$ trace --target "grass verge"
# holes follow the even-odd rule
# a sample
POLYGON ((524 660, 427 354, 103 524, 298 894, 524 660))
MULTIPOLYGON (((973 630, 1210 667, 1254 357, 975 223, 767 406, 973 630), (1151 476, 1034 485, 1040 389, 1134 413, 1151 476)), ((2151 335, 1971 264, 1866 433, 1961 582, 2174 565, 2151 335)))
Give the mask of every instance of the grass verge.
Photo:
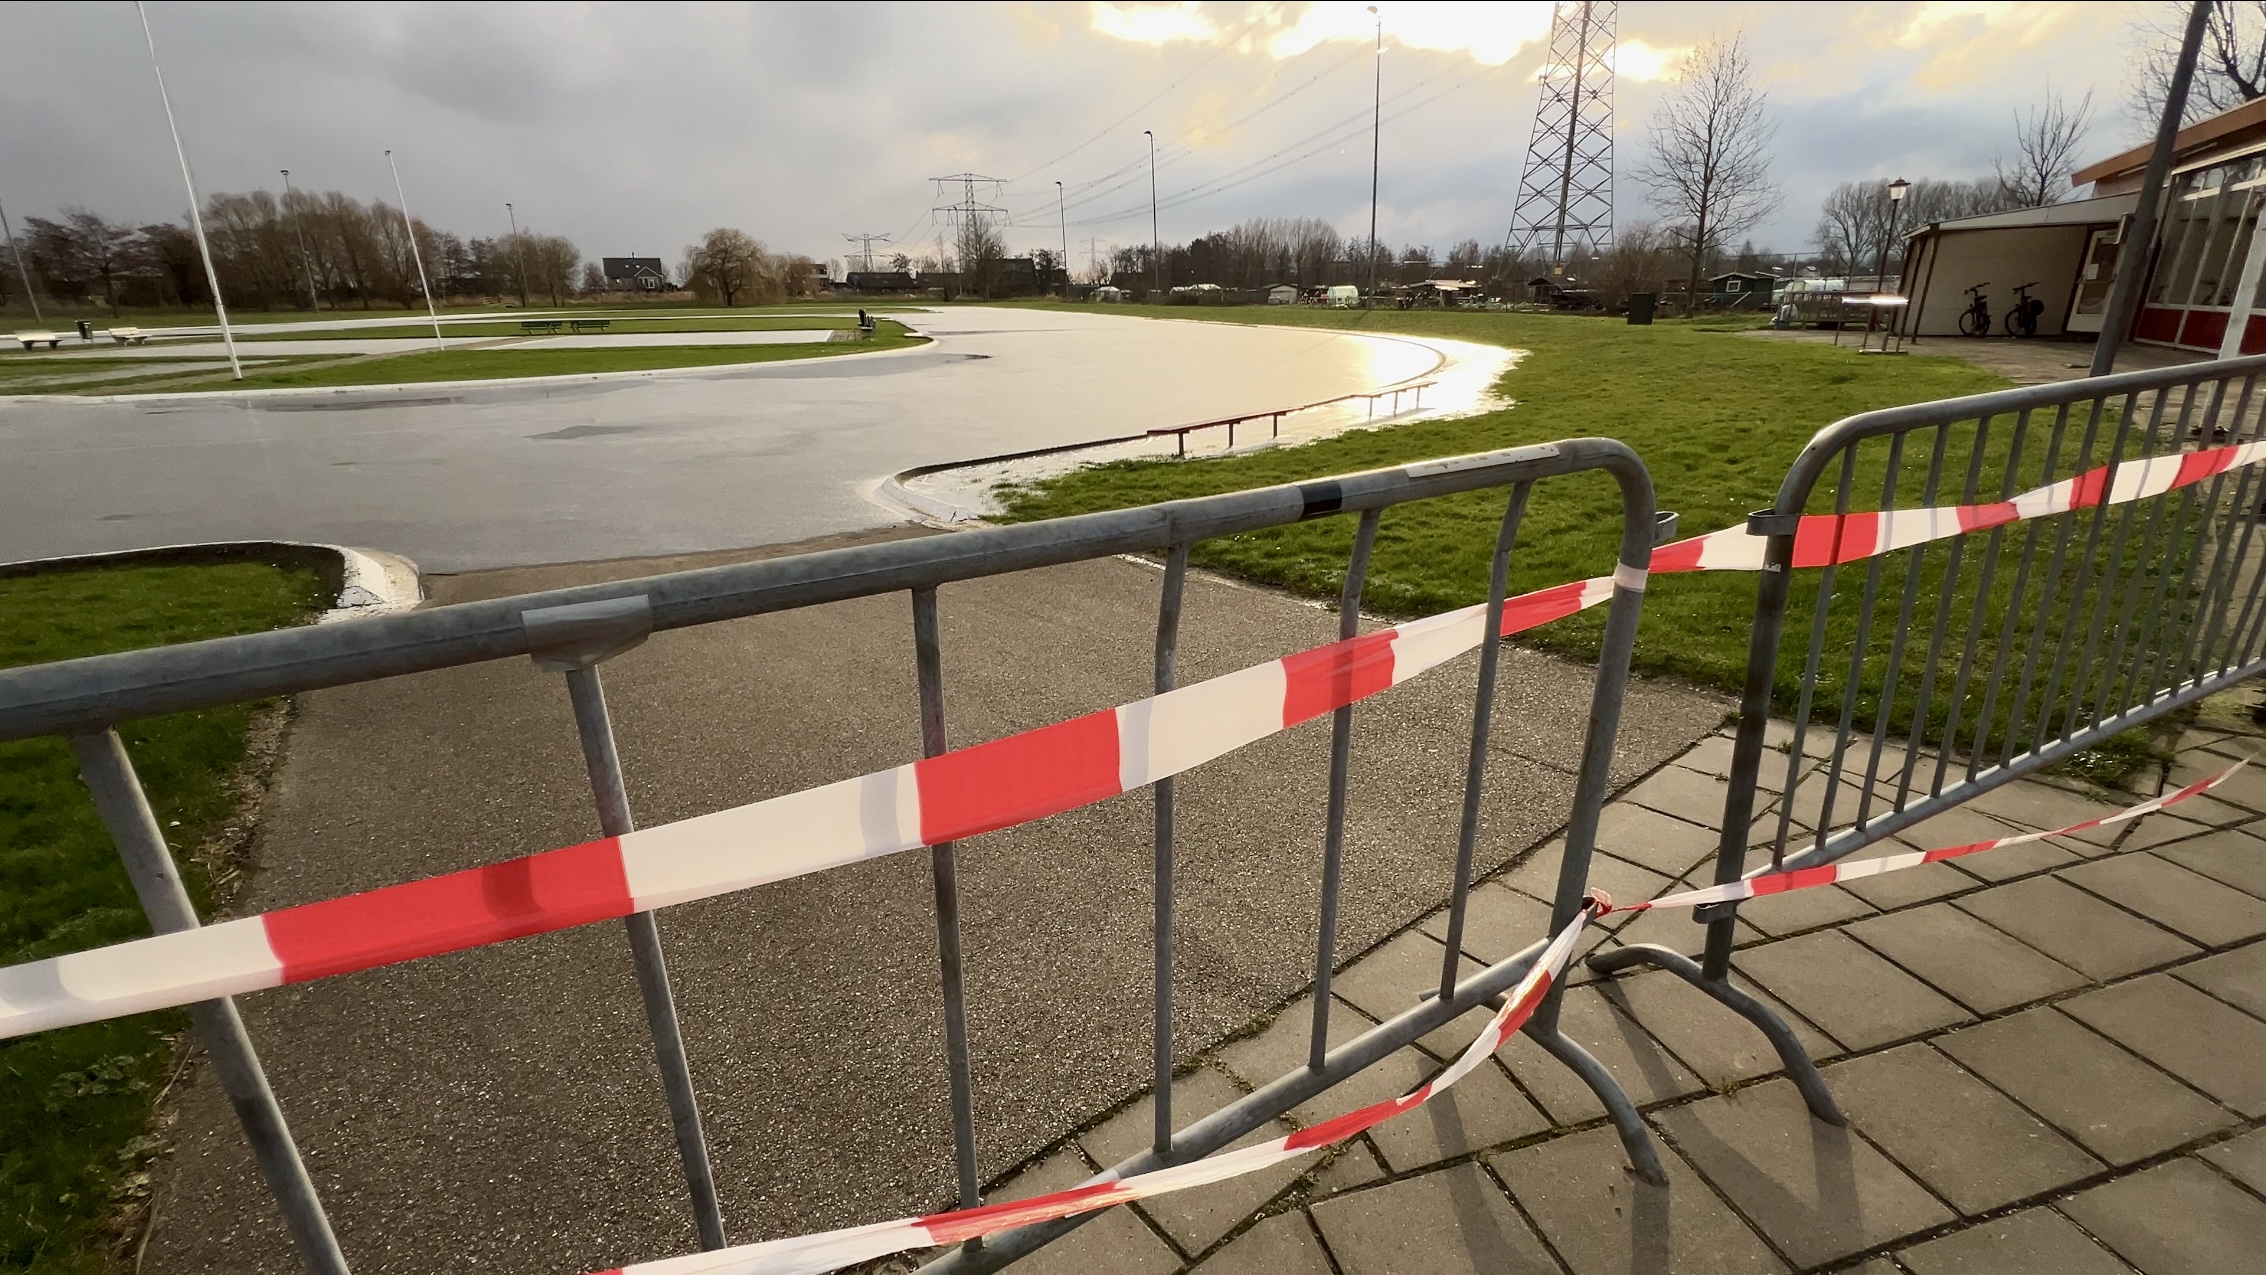
MULTIPOLYGON (((166 1011, 0 1042, 0 1268, 50 1275, 89 1275, 106 1270, 147 1195, 147 1162, 158 1148, 149 1120, 188 1018, 184 1011, 166 1011)), ((0 577, 0 668, 291 626, 325 605, 329 583, 311 566, 240 559, 201 565, 133 565, 0 577)), ((0 966, 136 938, 149 932, 131 886, 85 791, 67 744, 59 738, 0 742, 0 966)), ((209 909, 228 867, 195 853, 214 844, 239 804, 240 782, 254 723, 274 706, 250 703, 129 723, 119 728, 200 910, 209 909)))
MULTIPOLYGON (((1831 347, 1748 339, 1708 320, 1637 327, 1605 320, 1511 313, 1207 312, 1197 316, 1184 308, 1124 306, 1115 312, 1410 334, 1503 345, 1528 352, 1502 383, 1513 407, 1454 420, 1423 421, 1232 458, 1112 462, 1003 492, 1007 520, 1019 521, 1260 486, 1429 458, 1581 436, 1615 437, 1635 449, 1651 469, 1660 508, 1679 512, 1684 536, 1740 524, 1748 512, 1768 504, 1794 455, 1823 424, 1864 410, 2003 388, 2004 379, 1952 358, 1861 359, 1831 347)), ((1502 511, 1500 494, 1482 492, 1395 508, 1382 520, 1366 601, 1390 616, 1427 614, 1484 599, 1489 556, 1502 511)), ((1754 598, 1753 578, 1731 574, 1683 576, 1648 593, 1637 660, 1641 670, 1735 690, 1744 671, 1754 598)), ((1581 475, 1539 486, 1522 525, 1510 586, 1516 592, 1609 572, 1619 524, 1618 492, 1603 475, 1581 475)), ((1352 519, 1327 519, 1207 542, 1196 550, 1201 563, 1316 596, 1335 597, 1353 532, 1352 519)), ((1545 649, 1594 651, 1601 611, 1536 630, 1526 639, 1545 649)))
MULTIPOLYGON (((605 318, 610 322, 606 334, 667 333, 847 329, 856 326, 855 314, 759 314, 730 316, 698 314, 625 317, 566 313, 531 316, 542 321, 556 320, 565 323, 580 319, 605 318)), ((373 328, 340 328, 260 334, 258 342, 356 339, 431 340, 431 324, 394 324, 373 328)), ((442 319, 443 335, 456 338, 515 337, 528 335, 519 319, 488 321, 459 321, 442 319)), ((562 327, 561 335, 576 335, 562 327)))

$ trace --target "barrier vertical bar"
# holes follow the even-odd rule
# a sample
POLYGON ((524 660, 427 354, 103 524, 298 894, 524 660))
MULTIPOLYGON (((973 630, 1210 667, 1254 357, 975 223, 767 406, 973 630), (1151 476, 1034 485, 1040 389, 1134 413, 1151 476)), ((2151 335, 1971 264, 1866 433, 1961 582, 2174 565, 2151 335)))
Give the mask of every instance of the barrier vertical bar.
POLYGON ((1509 557, 1531 488, 1530 481, 1515 485, 1504 514, 1493 554, 1474 705, 1473 722, 1442 971, 1438 995, 1444 999, 1452 996, 1457 979, 1479 820, 1502 640, 1500 630, 1506 593, 1509 557))
MULTIPOLYGON (((2039 703, 2037 729, 2030 751, 2042 750, 2053 736, 2054 720, 2077 631, 2081 626, 2080 613, 2088 599, 2103 533, 2113 509, 2107 498, 2124 466, 2131 425, 2130 416, 2121 412, 2110 444, 2101 499, 2091 509, 2067 609, 2059 625, 2055 654, 2039 703)), ((2096 400, 2090 415, 2083 461, 2090 462, 2097 421, 2104 411, 2106 400, 2096 400)), ((2140 461, 2143 465, 2155 452, 2157 432, 2153 421, 2141 445, 2140 461)), ((2183 422, 2193 395, 2183 396, 2181 415, 2183 422)), ((2150 501, 2151 516, 2161 511, 2163 500, 2150 501)), ((2065 545, 2075 526, 2065 523, 2063 541, 2065 545)), ((2059 553, 2050 583, 2060 578, 2059 553)), ((2129 520, 2119 518, 2120 528, 2129 520)))
MULTIPOLYGON (((1869 553, 1855 637, 1851 644, 1849 673, 1842 689, 1842 702, 1833 754, 1829 762, 1817 822, 1818 842, 1822 845, 1832 824, 1833 809, 1844 769, 1882 577, 1887 555, 1869 553)), ((1895 496, 1901 472, 1905 433, 1891 436, 1879 508, 1884 511, 1895 508, 1895 496)), ((1886 703, 1876 705, 1876 719, 1885 720, 1886 703)), ((1858 823, 1862 824, 1866 802, 1861 801, 1858 823)), ((1794 794, 1790 789, 1785 802, 1790 808, 1794 794)))
MULTIPOLYGON (((938 935, 945 1030, 951 1097, 959 1207, 974 1208, 980 1203, 975 1151, 971 1064, 967 1039, 955 843, 946 840, 930 847, 938 935)), ((911 589, 924 758, 947 752, 936 592, 934 586, 911 589)), ((969 1248, 981 1248, 981 1238, 966 1241, 969 1248)))
MULTIPOLYGON (((1870 816, 1880 761, 1885 748, 1920 582, 1927 544, 1914 545, 1907 553, 1904 588, 1890 644, 1882 690, 1877 701, 1873 738, 1855 823, 1862 827, 1870 816)), ((1951 428, 1948 423, 1937 425, 1921 499, 1922 507, 1935 506, 1951 428)), ((1925 717, 1916 714, 1906 742, 1907 764, 1925 741, 1925 717)), ((1901 796, 1890 805, 1892 811, 1902 806, 1901 796)))
MULTIPOLYGON (((1993 648, 1992 670, 1976 720, 1974 742, 1970 751, 1967 778, 1971 783, 1977 776, 1990 749, 1991 731, 1998 699, 2004 686, 2006 670, 2018 663, 2006 657, 2013 647, 2019 621, 2030 612, 2024 601, 2028 580, 2045 519, 2025 520, 2023 547, 2017 561, 2014 582, 2001 622, 1998 639, 1993 648)), ((2053 483, 2067 426, 2068 403, 2057 407, 2038 481, 2042 484, 2053 483)), ((2013 732, 2009 727, 2009 742, 2013 732)))
MULTIPOLYGON (((2122 618, 2117 623, 2106 666, 2109 671, 2127 667, 2124 660, 2128 639, 2136 637, 2146 626, 2145 618, 2136 615, 2142 594, 2148 590, 2150 567, 2156 556, 2156 538, 2163 500, 2151 500, 2146 511, 2130 506, 2120 509, 2116 535, 2112 536, 2106 570, 2113 572, 2114 564, 2122 560, 2134 522, 2144 523, 2138 569, 2131 573, 2122 590, 2125 596, 2122 618)), ((2094 624, 2088 625, 2088 646, 2096 642, 2107 611, 2119 589, 2110 575, 2101 590, 2102 604, 2096 608, 2094 624)), ((2082 680, 2073 690, 2070 712, 2065 722, 2064 735, 2071 733, 2083 707, 2084 687, 2082 680)), ((2104 703, 2118 702, 2131 689, 2132 677, 2118 678, 2112 695, 2104 698, 2104 703)), ((2132 641, 2134 660, 2130 670, 2138 671, 2144 641, 2132 641)), ((2145 454, 2154 454, 2155 430, 2151 425, 2145 454)), ((2129 400, 2124 415, 2129 421, 2129 400)))
MULTIPOLYGON (((2016 694, 2008 709, 2007 730, 2000 757, 2002 767, 2015 756, 2030 701, 2030 691, 2049 624, 2070 541, 2074 536, 2076 521, 2074 517, 2057 518, 2053 549, 2042 583, 2027 652, 2023 659, 2016 694)), ((2099 423, 2104 411, 2104 400, 2094 399, 2074 465, 2079 474, 2091 466, 2099 423)), ((2050 676, 2058 681, 2060 670, 2058 657, 2050 676)), ((2040 705, 2041 719, 2048 710, 2040 705)), ((2160 413, 2162 398, 2159 394, 2158 409, 2160 413)), ((2066 634, 2066 622, 2061 626, 2066 634)))
MULTIPOLYGON (((1160 1155, 1170 1150, 1172 1135, 1174 1040, 1173 977, 1175 962, 1175 834, 1174 779, 1168 776, 1152 785, 1154 793, 1154 906, 1153 1147, 1160 1155)), ((1161 590, 1154 665, 1154 690, 1160 694, 1175 688, 1178 632, 1190 546, 1183 541, 1169 547, 1161 590)))
MULTIPOLYGON (((1924 739, 1940 671, 1964 556, 1965 535, 1950 541, 1929 644, 1922 666, 1911 736, 1914 742, 1924 739)), ((1958 502, 1963 505, 1974 504, 1979 487, 1982 463, 1990 435, 1991 418, 1987 413, 1979 419, 1969 446, 1969 462, 1958 502)), ((1918 748, 1908 748, 1898 785, 1895 808, 1901 809, 1909 798, 1921 753, 1918 748)), ((1947 730, 1937 746, 1938 768, 1929 796, 1941 788, 1942 762, 1950 750, 1958 705, 1955 697, 1947 707, 1947 730)), ((1967 670, 1963 665, 1956 676, 1963 678, 1967 670)))
MULTIPOLYGON (((1327 1053, 1335 935, 1337 925, 1354 707, 1349 704, 1334 709, 1330 763, 1312 1022, 1308 1067, 1319 1070, 1327 1053)), ((1340 598, 1339 640, 1357 636, 1362 595, 1382 511, 1369 509, 1360 518, 1340 598)))
MULTIPOLYGON (((1970 611, 1959 671, 1955 678, 1944 734, 1931 787, 1931 796, 1940 794, 1959 740, 1959 717, 1965 708, 1979 646, 2006 531, 2004 524, 1989 530, 1975 596, 1970 611)), ((2017 413, 2010 439, 2008 458, 2002 475, 1998 499, 2002 503, 2011 497, 2017 486, 2023 449, 2027 440, 2030 412, 2026 410, 2017 413)), ((1971 751, 1968 778, 1972 779, 1974 770, 1971 751)), ((1982 439, 1977 440, 1977 456, 1982 454, 1982 439)))
MULTIPOLYGON (((636 911, 623 918, 646 1018, 703 1250, 724 1248, 726 1237, 705 1133, 681 1032, 656 917, 651 911, 636 911)), ((634 824, 599 672, 593 664, 565 671, 579 738, 602 829, 606 836, 618 837, 633 831, 634 824)))
MULTIPOLYGON (((2195 677, 2212 668, 2212 652, 2217 646, 2222 627, 2227 627, 2232 637, 2232 626, 2223 626, 2227 609, 2234 605, 2243 566, 2249 559, 2249 549, 2258 520, 2255 514, 2259 493, 2255 490, 2256 466, 2248 466, 2237 476, 2231 500, 2227 506, 2226 521, 2240 523, 2240 534, 2221 536, 2221 552, 2214 560, 2213 577, 2206 591, 2206 606, 2211 613, 2193 664, 2195 677), (2223 574, 2225 599, 2215 604, 2211 601, 2218 593, 2223 574), (2226 552, 2230 538, 2232 542, 2232 554, 2226 552)), ((2248 414, 2256 384, 2255 376, 2247 378, 2237 412, 2233 441, 2256 441, 2266 429, 2244 430, 2243 423, 2248 414)), ((2231 665, 2233 650, 2216 665, 2221 669, 2231 665)), ((2217 508, 2218 488, 2214 486, 2213 503, 2217 508)))
MULTIPOLYGON (((232 998, 221 997, 190 1006, 192 1023, 244 1132, 304 1267, 317 1275, 347 1275, 349 1268, 232 998)), ((123 744, 114 728, 71 737, 72 748, 102 821, 118 851, 154 933, 163 934, 198 928, 201 924, 123 744)))
MULTIPOLYGON (((1803 759, 1824 650, 1824 634, 1838 575, 1837 553, 1830 556, 1820 572, 1815 601, 1811 640, 1804 667, 1789 752, 1788 774, 1778 812, 1778 828, 1772 843, 1772 866, 1780 864, 1792 829, 1792 800, 1803 759)), ((1709 951, 1717 946, 1716 927, 1720 927, 1723 959, 1727 962, 1734 932, 1730 910, 1695 909, 1692 919, 1710 924, 1709 951)), ((1737 830, 1738 846, 1733 846, 1733 829, 1727 816, 1718 861, 1719 882, 1726 863, 1743 865, 1748 829, 1742 824, 1737 830)), ((1855 479, 1855 448, 1845 451, 1833 508, 1837 517, 1846 516, 1855 479)), ((1773 520, 1800 517, 1798 508, 1768 514, 1773 520)), ((1751 660, 1760 649, 1759 640, 1750 649, 1751 660)), ((1791 540, 1785 570, 1791 570, 1791 540)), ((1769 701, 1766 695, 1762 710, 1767 716, 1769 701)))

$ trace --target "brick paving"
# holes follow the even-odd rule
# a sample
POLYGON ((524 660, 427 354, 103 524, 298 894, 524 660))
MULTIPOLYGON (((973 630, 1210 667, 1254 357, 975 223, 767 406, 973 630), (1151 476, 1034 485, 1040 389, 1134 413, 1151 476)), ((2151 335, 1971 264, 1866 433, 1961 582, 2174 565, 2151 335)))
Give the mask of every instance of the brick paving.
MULTIPOLYGON (((1577 976, 1564 999, 1563 1030, 1604 1062, 1643 1111, 1672 1180, 1663 1190, 1636 1179, 1595 1097, 1523 1035, 1452 1094, 1296 1171, 1118 1209, 1016 1268, 1093 1275, 1156 1271, 1362 1275, 1846 1271, 1872 1275, 2171 1275, 2266 1268, 2266 769, 2227 786, 2213 808, 2153 816, 2093 834, 1744 905, 1734 978, 1787 1015, 1850 1121, 1843 1130, 1813 1120, 1759 1032, 1673 976, 1656 971, 1577 976)), ((1730 747, 1719 733, 1632 785, 1605 813, 1593 880, 1626 899, 1708 879, 1730 747)), ((1334 978, 1333 1041, 1406 1009, 1439 975, 1446 925, 1436 914, 1351 962, 1334 978)), ((1310 992, 1199 1059, 1176 1090, 1184 1124, 1303 1063, 1312 1009, 1310 992)), ((1464 950, 1476 964, 1499 959, 1543 934, 1557 866, 1555 841, 1474 891, 1464 950)), ((2098 797, 2043 778, 2009 786, 1901 837, 1924 848, 2061 825, 2102 812, 2098 797)), ((1294 1112, 1288 1124, 1306 1124, 1407 1089, 1455 1054, 1484 1017, 1478 1010, 1294 1112)), ((1070 1183, 1144 1145, 1151 1117, 1144 1097, 1087 1128, 1000 1189, 1007 1196, 1070 1183)), ((2266 752, 2238 694, 2211 703, 2147 793, 2266 752)), ((1702 928, 1680 913, 1614 918, 1599 946, 1658 941, 1696 953, 1702 928)), ((1826 781, 1812 758, 1792 798, 1796 826, 1820 813, 1826 781)), ((1836 798, 1837 822, 1853 814, 1859 775, 1836 798)), ((1779 774, 1756 826, 1774 832, 1779 774)))

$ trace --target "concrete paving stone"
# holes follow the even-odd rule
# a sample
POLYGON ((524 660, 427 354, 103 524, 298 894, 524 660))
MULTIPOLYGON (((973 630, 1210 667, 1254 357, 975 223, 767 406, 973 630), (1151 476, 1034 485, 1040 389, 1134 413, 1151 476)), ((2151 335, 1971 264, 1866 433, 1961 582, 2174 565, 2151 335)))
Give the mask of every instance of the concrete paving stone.
POLYGON ((1963 807, 2035 831, 2057 828, 2094 819, 2113 812, 2116 807, 2047 784, 2026 780, 2019 780, 1974 796, 1963 807))
POLYGON ((1954 905, 2010 934, 2031 947, 2097 981, 2111 980, 2194 954, 2200 949, 2179 936, 2130 914, 2060 879, 2045 875, 1955 898, 1954 905))
POLYGON ((1498 1186, 1477 1164, 1467 1164, 1328 1199, 1309 1210, 1343 1275, 1558 1275, 1559 1267, 1498 1186))
MULTIPOLYGON (((1669 885, 1671 877, 1603 853, 1592 855, 1587 877, 1591 888, 1604 890, 1616 903, 1623 904, 1655 897, 1669 885)), ((1547 843, 1525 862, 1497 879, 1500 883, 1547 905, 1555 900, 1564 842, 1560 839, 1547 843)))
POLYGON ((1656 1112, 1652 1117, 1703 1176, 1800 1269, 1824 1264, 1951 1221, 1955 1216, 1909 1176, 1849 1130, 1815 1121, 1790 1081, 1773 1079, 1726 1094, 1656 1112))
MULTIPOLYGON (((1933 863, 1849 882, 1840 887, 1882 911, 1938 900, 1981 889, 1984 883, 1950 863, 1933 863)), ((1905 853, 1908 849, 1901 845, 1890 845, 1883 854, 1905 853)))
MULTIPOLYGON (((1310 1166, 1308 1161, 1295 1161, 1237 1177, 1197 1190, 1170 1193, 1141 1202, 1138 1207, 1186 1253, 1201 1253, 1286 1187, 1310 1166)), ((1145 1097, 1078 1139, 1090 1159, 1107 1167, 1140 1153, 1152 1144, 1154 1103, 1145 1097)), ((1172 1112, 1175 1129, 1183 1128, 1244 1096, 1244 1091, 1223 1071, 1208 1067, 1175 1077, 1172 1112)), ((1278 1138, 1291 1131, 1286 1123, 1270 1122, 1231 1145, 1238 1148, 1278 1138)))
MULTIPOLYGON (((1704 738, 1683 754, 1673 760, 1673 764, 1716 778, 1729 780, 1735 741, 1731 736, 1716 735, 1704 738)), ((1784 791, 1787 773, 1787 754, 1776 749, 1766 748, 1761 758, 1756 777, 1757 789, 1774 794, 1784 791)))
POLYGON ((2159 923, 2205 946, 2222 946, 2266 934, 2266 902, 2146 852, 2135 852, 2065 870, 2058 875, 2078 886, 2159 923))
MULTIPOLYGON (((2211 789, 2208 795, 2215 800, 2259 814, 2266 814, 2266 772, 2252 764, 2238 770, 2211 789)), ((2171 791, 2219 774, 2228 769, 2228 763, 2215 755, 2196 756, 2188 755, 2175 760, 2167 777, 2166 791, 2171 791)))
MULTIPOLYGON (((1822 770, 1806 777, 1797 786, 1789 802, 1794 818, 1813 828, 1819 826, 1821 815, 1826 815, 1825 798, 1828 791, 1827 773, 1822 770)), ((1863 787, 1845 774, 1830 790, 1834 793, 1829 825, 1837 830, 1856 823, 1863 787)), ((1894 793, 1883 794, 1877 790, 1867 813, 1868 820, 1888 812, 1888 802, 1894 793)))
POLYGON ((1210 1275, 1336 1275, 1303 1210, 1266 1218, 1191 1269, 1210 1275))
POLYGON ((1314 1171, 1313 1180, 1305 1190, 1308 1200, 1315 1200, 1368 1185, 1384 1178, 1386 1174, 1377 1157, 1363 1138, 1342 1145, 1314 1171))
POLYGON ((1729 787, 1727 781, 1671 765, 1662 768, 1630 790, 1620 800, 1711 829, 1719 829, 1729 787))
POLYGON ((2202 837, 2159 848, 2153 852, 2192 871, 2261 899, 2266 899, 2266 843, 2238 831, 2218 831, 2202 837))
POLYGON ((2259 1129, 2201 1150, 2197 1154, 2262 1195, 2266 1195, 2266 1129, 2259 1129))
POLYGON ((1720 805, 1705 823, 1676 818, 1625 799, 1611 803, 1601 812, 1597 841, 1599 850, 1670 876, 1681 876, 1695 864, 1715 855, 1721 838, 1713 826, 1720 813, 1720 805))
MULTIPOLYGON (((1991 841, 2021 830, 2007 822, 1994 819, 1971 807, 1956 807, 1896 834, 1895 840, 1917 849, 1932 850, 1991 841)), ((1987 881, 1995 881, 2079 862, 2082 857, 2065 847, 2041 841, 1972 855, 1956 861, 1959 869, 1987 881)))
MULTIPOLYGON (((1696 958, 1702 951, 1708 930, 1708 926, 1694 922, 1688 908, 1641 912, 1612 932, 1612 946, 1657 945, 1696 958)), ((1736 921, 1737 942, 1743 944, 1763 941, 1768 937, 1742 918, 1736 921)), ((1697 887, 1698 883, 1688 879, 1671 887, 1678 891, 1697 887)))
POLYGON ((1488 1162, 1575 1275, 1737 1275, 1741 1272, 1778 1272, 1786 1269, 1757 1236, 1673 1150, 1660 1149, 1670 1181, 1668 1189, 1651 1186, 1635 1176, 1612 1128, 1598 1128, 1488 1157, 1488 1162))
POLYGON ((2221 801, 2209 793, 2193 797, 2180 803, 2176 808, 2182 818, 2214 828, 2224 828, 2249 823, 2259 816, 2244 807, 2221 801))
MULTIPOLYGON (((2180 818, 2167 812, 2158 812, 2129 822, 2129 829, 2117 844, 2120 849, 2127 850, 2145 849, 2177 842, 2214 831, 2210 826, 2180 818)), ((2237 831, 2231 835, 2247 835, 2237 831)))
POLYGON ((2042 1206, 2007 1215, 1899 1252, 1895 1257, 1911 1275, 2130 1275, 2130 1268, 2058 1213, 2042 1206))
MULTIPOLYGON (((1130 1210, 1129 1205, 1107 1209, 1065 1236, 1020 1260, 1014 1269, 1052 1275, 1165 1275, 1181 1268, 1184 1259, 1130 1210)), ((1074 1152, 1059 1152, 1020 1174, 985 1199, 987 1203, 1002 1203, 1073 1187, 1093 1176, 1093 1170, 1074 1152)))
MULTIPOLYGON (((1603 1065, 1633 1102, 1642 1107, 1699 1092, 1705 1084, 1606 999, 1596 985, 1568 989, 1560 999, 1560 1031, 1603 1065)), ((1500 1054, 1511 1073, 1559 1124, 1571 1124, 1605 1115, 1603 1105, 1575 1073, 1522 1032, 1500 1054)))
POLYGON ((2050 1006, 2041 1006, 1934 1038, 1933 1045, 2069 1135, 2095 1155, 2115 1165, 2130 1164, 2187 1143, 2237 1122, 2229 1112, 2050 1006))
MULTIPOLYGON (((1418 1007, 1425 992, 1437 992, 1446 949, 1440 942, 1419 931, 1406 931, 1332 976, 1332 993, 1379 1023, 1418 1007)), ((1492 1015, 1492 1011, 1477 1006, 1419 1039, 1419 1043, 1436 1054, 1459 1054, 1492 1015)), ((1482 967, 1467 958, 1459 961, 1459 980, 1478 972, 1482 967)))
POLYGON ((2165 974, 2155 974, 2063 1001, 2061 1009, 2238 1112, 2251 1117, 2266 1115, 2266 1036, 2266 1024, 2165 974))
MULTIPOLYGON (((1550 908, 1539 901, 1492 881, 1474 886, 1468 895, 1462 944, 1464 953, 1490 966, 1549 936, 1550 908)), ((1445 942, 1450 918, 1444 907, 1428 916, 1419 927, 1422 932, 1438 942, 1445 942)))
POLYGON ((2102 1163, 1924 1043, 1916 1042, 1887 1051, 1847 1060, 1822 1072, 1843 1110, 1861 1130, 1905 1168, 1964 1213, 1980 1213, 2075 1182, 2102 1169, 2102 1163))
POLYGON ((1976 1013, 1991 1014, 2088 984, 2087 977, 2045 956, 1948 903, 1938 903, 1869 919, 1848 926, 1846 932, 1976 1013))
MULTIPOLYGON (((1371 1129, 1369 1138, 1395 1173, 1547 1131, 1551 1121, 1519 1092, 1500 1067, 1490 1066, 1478 1069, 1424 1107, 1371 1129)), ((1309 1126, 1363 1106, 1403 1095, 1440 1070, 1440 1062, 1411 1047, 1396 1053, 1293 1109, 1294 1118, 1309 1126)), ((1305 1064, 1311 1024, 1304 998, 1285 1011, 1267 1031, 1222 1050, 1222 1061, 1238 1076, 1256 1087, 1305 1064)), ((1349 1009, 1342 1009, 1331 1020, 1330 1039, 1333 1049, 1369 1026, 1349 1009)))
POLYGON ((1734 961, 1742 971, 1850 1049, 1866 1049, 1966 1021, 1969 1015, 1956 1004, 1839 931, 1826 931, 1761 945, 1741 952, 1734 961))
POLYGON ((1863 900, 1837 886, 1825 886, 1800 890, 1757 900, 1741 908, 1739 916, 1767 937, 1777 937, 1838 924, 1874 914, 1875 909, 1863 900))
MULTIPOLYGON (((1782 1062, 1766 1037, 1745 1018, 1674 973, 1656 970, 1613 978, 1596 984, 1597 991, 1664 1045, 1713 1089, 1777 1072, 1782 1062)), ((1734 971, 1733 984, 1778 1012, 1812 1057, 1828 1057, 1842 1052, 1841 1046, 1734 971)))
POLYGON ((2202 1275, 2206 1273, 2255 1271, 2266 1248, 2266 1204, 2194 1159, 2182 1158, 2082 1192, 2061 1204, 2063 1211, 2145 1275, 2202 1275))
POLYGON ((2261 1018, 2266 1018, 2266 942, 2253 944, 2175 968, 2172 972, 2184 981, 2261 1018))

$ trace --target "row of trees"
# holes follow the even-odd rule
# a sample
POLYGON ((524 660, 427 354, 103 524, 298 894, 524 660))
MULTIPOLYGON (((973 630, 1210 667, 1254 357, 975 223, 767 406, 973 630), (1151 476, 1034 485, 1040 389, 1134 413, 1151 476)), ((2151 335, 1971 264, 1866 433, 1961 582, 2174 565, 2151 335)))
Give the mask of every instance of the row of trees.
MULTIPOLYGON (((410 241, 413 233, 434 293, 441 298, 515 297, 558 304, 576 291, 602 288, 602 275, 567 239, 526 231, 490 238, 463 238, 404 217, 382 200, 365 204, 340 192, 294 192, 283 199, 259 192, 213 194, 205 205, 204 219, 222 295, 230 306, 262 309, 410 305, 423 300, 410 241)), ((32 287, 59 302, 104 305, 114 313, 122 306, 210 305, 210 290, 186 219, 136 227, 112 222, 89 209, 73 206, 53 218, 28 217, 18 242, 32 287)), ((25 284, 10 262, 0 289, 0 301, 13 300, 25 284)))

